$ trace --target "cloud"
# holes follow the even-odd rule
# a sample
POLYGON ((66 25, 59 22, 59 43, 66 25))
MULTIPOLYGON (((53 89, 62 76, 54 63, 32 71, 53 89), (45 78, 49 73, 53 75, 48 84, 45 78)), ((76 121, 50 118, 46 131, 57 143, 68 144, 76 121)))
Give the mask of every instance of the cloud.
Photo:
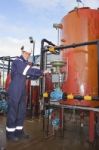
POLYGON ((85 6, 93 8, 98 8, 99 6, 99 0, 82 0, 85 5, 85 6))
POLYGON ((1 15, 0 16, 0 23, 1 21, 0 26, 0 55, 5 56, 11 56, 20 55, 20 48, 23 44, 24 43, 26 42, 24 41, 30 37, 28 36, 32 36, 33 34, 33 37, 36 42, 35 54, 39 54, 40 52, 40 47, 41 39, 43 39, 45 37, 51 40, 53 40, 56 35, 56 34, 53 33, 56 33, 55 30, 53 31, 52 27, 46 27, 46 28, 42 26, 35 26, 35 28, 34 30, 32 25, 28 26, 26 24, 26 26, 24 25, 23 27, 23 24, 19 25, 9 22, 11 23, 9 23, 6 17, 1 15), (52 35, 53 34, 53 37, 52 35))
MULTIPOLYGON (((54 18, 56 20, 60 19, 70 11, 74 9, 76 7, 78 7, 78 4, 76 0, 19 0, 23 5, 28 12, 35 17, 36 17, 36 20, 40 20, 40 22, 42 17, 44 21, 45 20, 47 19, 49 21, 50 19, 50 21, 54 18)), ((99 6, 99 0, 82 0, 83 3, 79 3, 79 7, 83 7, 83 4, 84 4, 85 7, 96 8, 98 8, 99 6)), ((45 24, 45 21, 44 22, 45 24)))
MULTIPOLYGON (((25 47, 29 47, 29 39, 28 38, 18 39, 20 38, 8 37, 3 37, 5 38, 0 38, 0 57, 3 56, 17 56, 21 55, 21 49, 20 51, 21 46, 25 45, 25 47)), ((40 50, 41 40, 37 40, 37 42, 35 39, 35 44, 36 48, 35 51, 35 55, 38 54, 40 54, 40 50)), ((31 45, 30 46, 31 48, 31 45)))
MULTIPOLYGON (((47 8, 51 9, 52 7, 56 7, 58 4, 59 2, 60 4, 60 0, 45 0, 47 1, 41 0, 19 0, 21 1, 27 5, 37 9, 38 8, 47 8)), ((62 3, 64 1, 62 0, 61 0, 62 3)))
MULTIPOLYGON (((36 10, 39 11, 39 9, 42 9, 40 8, 49 10, 59 7, 61 8, 62 7, 66 9, 71 8, 71 6, 76 6, 77 4, 76 0, 60 0, 62 1, 58 0, 18 0, 20 1, 25 4, 25 5, 30 7, 34 9, 38 9, 36 10)), ((99 0, 82 0, 82 2, 86 5, 84 6, 88 6, 94 8, 95 8, 99 7, 99 0)))
MULTIPOLYGON (((12 15, 8 17, 4 16, 5 15, 0 14, 0 55, 5 56, 9 55, 12 56, 19 55, 20 53, 20 48, 21 44, 23 45, 24 40, 30 36, 34 35, 33 36, 33 37, 36 42, 35 54, 39 54, 40 52, 40 45, 41 41, 43 38, 47 38, 49 40, 55 42, 53 43, 57 43, 57 30, 53 29, 53 23, 57 23, 61 21, 62 17, 65 15, 76 6, 77 6, 76 0, 16 0, 22 4, 22 12, 20 15, 20 20, 17 19, 15 22, 12 22, 9 18, 14 16, 12 15), (24 16, 26 15, 26 18, 21 16, 23 12, 24 16), (29 19, 28 20, 28 15, 31 18, 29 19), (24 8, 25 6, 25 9, 23 9, 24 8)), ((95 8, 99 7, 99 0, 82 0, 85 6, 88 7, 95 8)), ((82 7, 82 4, 79 5, 82 7)), ((15 12, 18 13, 20 12, 15 12)))
POLYGON ((20 41, 17 39, 10 37, 3 37, 5 38, 0 38, 0 52, 2 55, 3 56, 12 56, 19 55, 20 51, 19 49, 20 41))
POLYGON ((19 24, 15 22, 14 23, 12 22, 8 23, 10 22, 6 19, 4 20, 0 19, 0 36, 6 36, 4 35, 13 36, 17 36, 22 37, 27 33, 25 32, 29 30, 29 27, 24 25, 24 27, 22 23, 20 24, 19 24))
POLYGON ((0 19, 1 21, 5 21, 6 19, 6 17, 4 15, 0 14, 0 19))
POLYGON ((75 7, 77 3, 73 0, 18 0, 26 7, 29 12, 33 12, 33 14, 37 15, 38 13, 38 17, 40 16, 47 17, 52 16, 52 15, 57 18, 57 15, 58 17, 60 13, 60 16, 62 12, 66 12, 65 13, 69 11, 75 7))

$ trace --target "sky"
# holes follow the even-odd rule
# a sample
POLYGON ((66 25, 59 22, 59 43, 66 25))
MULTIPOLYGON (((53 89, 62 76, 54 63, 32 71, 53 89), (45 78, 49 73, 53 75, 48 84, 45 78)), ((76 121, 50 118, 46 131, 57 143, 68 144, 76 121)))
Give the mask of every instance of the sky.
MULTIPOLYGON (((57 43, 57 31, 53 26, 54 23, 60 23, 63 17, 64 16, 70 11, 74 9, 74 8, 78 6, 78 3, 74 0, 0 0, 0 57, 3 56, 17 56, 21 54, 20 48, 23 44, 24 46, 25 41, 29 41, 29 37, 32 36, 35 42, 35 55, 40 53, 40 44, 42 39, 45 38, 56 43, 57 43)), ((83 2, 85 7, 96 8, 94 9, 99 8, 99 0, 82 0, 82 2, 83 2)), ((81 3, 79 3, 79 6, 82 7, 81 3)))

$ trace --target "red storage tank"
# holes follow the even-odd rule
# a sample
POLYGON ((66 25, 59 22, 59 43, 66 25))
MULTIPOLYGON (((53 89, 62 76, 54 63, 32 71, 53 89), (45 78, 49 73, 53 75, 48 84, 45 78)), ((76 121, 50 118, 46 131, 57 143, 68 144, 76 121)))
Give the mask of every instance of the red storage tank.
MULTIPOLYGON (((67 60, 68 70, 68 72, 66 67, 65 66, 64 70, 67 71, 67 77, 64 82, 63 87, 63 91, 64 91, 69 94, 71 93, 75 95, 80 95, 84 96, 85 95, 97 96, 98 94, 98 60, 97 49, 95 45, 90 45, 92 46, 83 46, 75 48, 66 49, 60 52, 63 59, 66 63, 67 60)), ((96 10, 88 8, 78 8, 80 9, 76 9, 68 13, 62 20, 61 41, 62 45, 69 45, 75 43, 79 43, 96 40, 99 39, 99 10, 96 10)), ((78 102, 77 101, 78 105, 85 105, 94 106, 99 105, 99 102, 91 102, 93 103, 87 102, 89 103, 84 102, 80 101, 82 102, 78 102)), ((70 100, 66 103, 75 104, 76 102, 75 100, 75 103, 72 99, 70 102, 70 100)))

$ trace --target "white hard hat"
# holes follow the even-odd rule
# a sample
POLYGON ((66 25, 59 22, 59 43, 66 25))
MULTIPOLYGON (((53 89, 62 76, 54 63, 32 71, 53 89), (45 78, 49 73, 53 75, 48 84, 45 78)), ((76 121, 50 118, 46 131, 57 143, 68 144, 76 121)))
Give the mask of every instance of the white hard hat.
POLYGON ((21 51, 26 52, 31 54, 32 52, 32 48, 27 46, 22 46, 21 49, 21 51))

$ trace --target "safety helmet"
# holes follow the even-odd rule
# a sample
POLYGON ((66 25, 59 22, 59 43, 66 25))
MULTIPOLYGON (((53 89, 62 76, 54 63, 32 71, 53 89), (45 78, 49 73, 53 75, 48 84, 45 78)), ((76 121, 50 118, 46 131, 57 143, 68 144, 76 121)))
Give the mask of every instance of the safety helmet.
POLYGON ((22 46, 21 49, 22 52, 26 52, 30 54, 32 53, 32 48, 31 48, 27 46, 22 46))

